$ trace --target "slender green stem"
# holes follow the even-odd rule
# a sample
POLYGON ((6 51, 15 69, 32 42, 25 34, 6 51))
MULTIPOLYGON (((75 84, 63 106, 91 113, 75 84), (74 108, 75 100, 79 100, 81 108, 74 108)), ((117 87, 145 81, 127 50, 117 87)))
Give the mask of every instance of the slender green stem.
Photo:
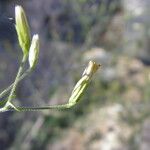
MULTIPOLYGON (((5 97, 5 93, 6 94, 10 91, 13 86, 14 83, 12 83, 12 84, 0 93, 0 97, 1 99, 4 95, 5 97)), ((18 81, 18 82, 25 78, 31 71, 31 69, 28 69, 26 72, 21 75, 18 81)), ((1 100, 0 102, 1 104, 1 100)))
POLYGON ((19 77, 21 76, 25 62, 27 58, 27 57, 28 56, 24 55, 20 66, 16 77, 13 85, 9 95, 8 99, 6 103, 6 107, 9 106, 9 105, 11 102, 13 96, 16 89, 16 87, 19 81, 19 77))
POLYGON ((36 107, 18 107, 16 108, 20 111, 37 111, 44 110, 55 109, 59 110, 72 108, 71 107, 75 105, 68 103, 67 104, 57 105, 50 106, 36 107))
POLYGON ((2 108, 1 107, 0 112, 13 111, 25 112, 26 111, 33 111, 48 110, 52 109, 61 110, 68 109, 74 106, 76 103, 66 103, 68 104, 56 105, 50 106, 36 107, 20 107, 18 106, 14 108, 11 107, 7 108, 2 108))
POLYGON ((0 112, 4 112, 9 111, 7 108, 3 107, 4 108, 0 108, 0 112))

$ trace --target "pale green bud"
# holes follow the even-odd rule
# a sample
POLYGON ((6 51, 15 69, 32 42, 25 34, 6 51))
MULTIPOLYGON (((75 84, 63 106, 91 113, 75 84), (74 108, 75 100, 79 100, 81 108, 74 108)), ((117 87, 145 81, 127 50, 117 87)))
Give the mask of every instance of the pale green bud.
POLYGON ((27 55, 29 51, 30 45, 30 32, 26 16, 24 11, 22 7, 20 6, 16 6, 15 9, 15 13, 16 29, 18 37, 19 43, 23 51, 24 55, 27 55))
POLYGON ((35 66, 37 62, 39 53, 39 38, 38 34, 34 35, 33 36, 30 48, 29 53, 29 63, 31 69, 32 67, 32 70, 35 66))
POLYGON ((69 99, 69 104, 73 104, 73 105, 77 103, 80 99, 80 98, 83 94, 89 83, 93 75, 98 69, 100 66, 100 64, 96 64, 94 61, 90 61, 88 65, 84 71, 82 76, 80 80, 78 81, 73 90, 70 98, 69 99))

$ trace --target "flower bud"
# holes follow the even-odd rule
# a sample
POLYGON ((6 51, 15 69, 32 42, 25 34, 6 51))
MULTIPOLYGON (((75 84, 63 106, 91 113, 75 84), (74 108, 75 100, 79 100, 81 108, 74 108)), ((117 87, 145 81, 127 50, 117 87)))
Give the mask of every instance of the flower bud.
POLYGON ((30 48, 29 53, 29 64, 31 69, 33 69, 35 66, 37 62, 39 53, 39 38, 38 34, 34 35, 33 36, 30 48))
POLYGON ((27 55, 30 47, 30 32, 26 16, 24 11, 22 7, 20 6, 16 6, 15 9, 15 13, 16 29, 18 37, 19 43, 23 51, 24 55, 27 55))
POLYGON ((98 69, 100 66, 100 64, 96 64, 95 62, 91 61, 90 61, 83 74, 81 78, 76 84, 73 90, 70 98, 69 99, 69 104, 72 104, 73 105, 77 103, 80 99, 87 87, 93 75, 98 69))

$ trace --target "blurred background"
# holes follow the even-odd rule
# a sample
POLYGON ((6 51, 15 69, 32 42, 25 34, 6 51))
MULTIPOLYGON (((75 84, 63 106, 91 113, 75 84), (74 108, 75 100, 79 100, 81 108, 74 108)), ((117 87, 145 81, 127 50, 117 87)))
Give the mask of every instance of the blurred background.
POLYGON ((16 105, 31 106, 35 106, 61 104, 67 102, 73 87, 80 77, 89 60, 94 60, 102 65, 101 69, 96 73, 89 87, 82 98, 82 101, 72 109, 65 111, 52 111, 15 113, 9 112, 0 114, 0 150, 97 150, 149 150, 150 144, 150 52, 150 19, 149 15, 150 1, 148 0, 50 0, 0 0, 0 87, 1 91, 11 83, 13 82, 22 56, 22 52, 19 48, 14 24, 14 13, 15 5, 19 5, 23 6, 28 19, 32 34, 38 33, 40 37, 40 55, 38 64, 34 72, 21 82, 18 87, 16 93, 17 97, 13 101, 16 105))

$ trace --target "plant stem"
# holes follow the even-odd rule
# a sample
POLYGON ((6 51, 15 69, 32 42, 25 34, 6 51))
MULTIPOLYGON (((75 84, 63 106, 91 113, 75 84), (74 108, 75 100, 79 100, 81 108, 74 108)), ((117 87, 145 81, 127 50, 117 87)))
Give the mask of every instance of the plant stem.
MULTIPOLYGON (((14 83, 12 83, 12 84, 0 93, 0 98, 4 97, 3 96, 9 92, 10 89, 11 91, 11 87, 12 88, 14 83)), ((26 72, 21 75, 18 81, 19 82, 20 81, 24 78, 30 73, 31 69, 28 69, 26 72)), ((1 104, 1 100, 0 102, 1 104)), ((2 101, 3 101, 3 100, 2 99, 2 101)))
POLYGON ((73 104, 68 103, 67 104, 57 105, 49 106, 35 107, 21 107, 17 106, 14 108, 10 107, 12 108, 8 107, 10 108, 2 108, 1 107, 0 112, 13 111, 23 112, 28 111, 35 111, 48 110, 52 109, 61 110, 68 109, 74 106, 76 103, 71 103, 73 104))
POLYGON ((4 112, 9 111, 7 108, 3 107, 4 108, 0 108, 0 112, 4 112))
POLYGON ((10 105, 12 98, 16 89, 16 87, 19 81, 19 77, 21 76, 23 69, 23 67, 27 58, 27 57, 28 56, 24 55, 22 60, 21 63, 20 68, 19 66, 18 72, 15 79, 14 83, 11 90, 7 101, 5 105, 6 107, 10 105))

